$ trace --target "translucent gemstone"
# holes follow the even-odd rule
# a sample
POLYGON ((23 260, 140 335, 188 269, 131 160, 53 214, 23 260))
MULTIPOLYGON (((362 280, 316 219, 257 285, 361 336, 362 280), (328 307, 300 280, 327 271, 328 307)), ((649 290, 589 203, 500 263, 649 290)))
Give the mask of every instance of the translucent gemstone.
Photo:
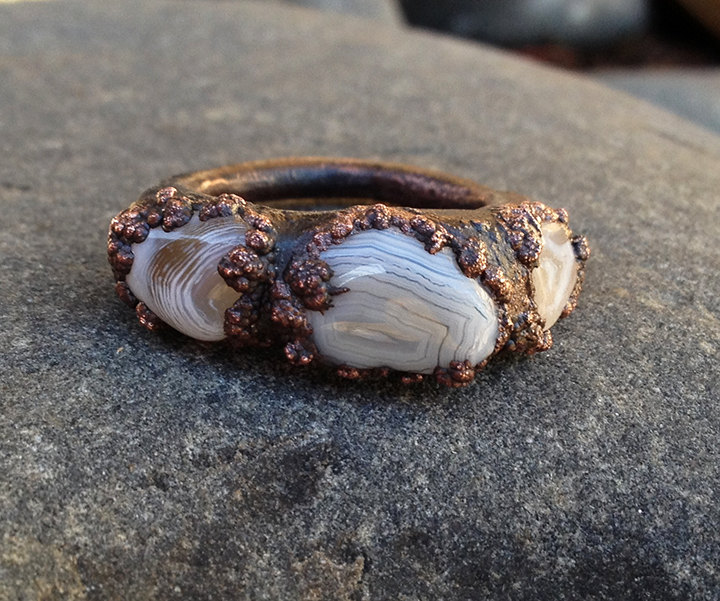
POLYGON ((126 280, 132 292, 166 323, 185 334, 199 340, 211 341, 224 339, 224 313, 241 295, 226 284, 217 271, 218 261, 233 247, 244 242, 245 223, 232 217, 215 218, 202 222, 194 215, 187 224, 170 232, 165 232, 160 227, 152 229, 146 240, 132 246, 134 257, 132 268, 126 280))
POLYGON ((313 339, 323 357, 335 364, 345 364, 359 368, 387 367, 417 373, 431 373, 436 366, 447 367, 453 359, 478 364, 492 353, 498 334, 497 309, 489 294, 476 280, 466 277, 457 266, 452 250, 445 249, 434 255, 429 254, 418 240, 394 230, 371 230, 355 234, 324 252, 321 257, 333 269, 332 286, 347 287, 349 291, 333 297, 333 306, 324 313, 309 310, 308 317, 313 330, 313 339))
POLYGON ((543 247, 539 259, 539 265, 532 273, 532 279, 535 290, 534 298, 538 312, 545 321, 545 329, 549 329, 559 318, 571 295, 577 279, 577 265, 572 245, 563 226, 557 223, 542 224, 543 247))

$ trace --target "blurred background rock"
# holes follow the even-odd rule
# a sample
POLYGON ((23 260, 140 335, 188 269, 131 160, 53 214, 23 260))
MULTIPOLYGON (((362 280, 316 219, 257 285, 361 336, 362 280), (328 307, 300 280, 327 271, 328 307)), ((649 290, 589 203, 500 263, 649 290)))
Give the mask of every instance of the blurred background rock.
POLYGON ((720 133, 720 0, 285 0, 291 3, 353 14, 394 25, 409 24, 496 45, 563 68, 585 71, 609 85, 655 103, 720 133))
POLYGON ((516 47, 550 41, 557 43, 572 44, 583 46, 613 42, 624 37, 637 34, 645 29, 649 16, 649 5, 647 0, 450 0, 443 2, 434 2, 430 0, 400 0, 410 22, 417 25, 444 30, 455 34, 505 46, 516 47))
POLYGON ((390 24, 402 24, 403 20, 401 16, 401 11, 399 3, 394 0, 285 0, 289 3, 314 8, 349 14, 383 21, 390 24))

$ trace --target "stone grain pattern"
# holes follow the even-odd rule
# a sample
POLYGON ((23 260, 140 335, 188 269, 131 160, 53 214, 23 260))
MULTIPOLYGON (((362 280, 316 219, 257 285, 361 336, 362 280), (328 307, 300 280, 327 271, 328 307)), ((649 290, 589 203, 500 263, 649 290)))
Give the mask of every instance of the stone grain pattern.
POLYGON ((37 2, 0 5, 0 146, 0 334, 0 599, 337 599, 562 599, 717 599, 720 588, 718 350, 720 346, 719 139, 665 112, 589 81, 551 71, 478 46, 365 24, 358 20, 259 3, 129 2, 116 5, 103 2, 37 2), (465 389, 339 381, 311 370, 301 373, 265 352, 232 353, 170 333, 147 332, 114 294, 105 255, 106 224, 147 186, 177 172, 289 154, 361 155, 443 169, 569 209, 573 225, 593 242, 585 287, 577 312, 557 325, 556 346, 547 354, 496 362, 465 389))

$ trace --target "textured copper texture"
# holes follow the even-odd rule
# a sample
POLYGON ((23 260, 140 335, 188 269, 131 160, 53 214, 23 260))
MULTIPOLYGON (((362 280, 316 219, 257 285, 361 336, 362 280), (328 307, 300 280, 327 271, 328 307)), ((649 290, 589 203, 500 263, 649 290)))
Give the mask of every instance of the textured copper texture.
MULTIPOLYGON (((107 250, 121 300, 136 308, 141 323, 152 330, 160 326, 160 319, 135 297, 124 281, 133 263, 132 244, 142 243, 152 228, 162 227, 166 232, 185 225, 196 212, 201 221, 236 215, 248 225, 244 240, 222 258, 217 269, 228 285, 243 294, 225 314, 225 332, 231 345, 281 346, 288 361, 301 366, 322 358, 312 341, 312 331, 307 318, 308 311, 323 311, 332 307, 332 298, 345 290, 331 287, 332 270, 321 258, 322 252, 357 231, 392 228, 420 241, 431 255, 446 247, 451 249, 463 274, 484 284, 497 304, 500 329, 494 352, 511 351, 530 354, 551 348, 552 336, 533 306, 531 272, 537 265, 542 243, 540 227, 544 222, 561 223, 571 238, 578 266, 578 281, 562 316, 569 315, 576 305, 590 251, 584 236, 573 236, 567 226, 568 216, 564 209, 553 209, 515 193, 495 191, 466 179, 408 166, 352 159, 296 158, 238 164, 174 177, 147 191, 132 206, 111 220, 107 250), (323 210, 328 204, 339 208, 323 210)), ((434 370, 436 381, 449 386, 466 386, 487 360, 476 366, 462 360, 434 370)), ((346 366, 334 367, 339 376, 352 379, 387 375, 393 371, 386 368, 367 370, 346 366)), ((400 373, 401 380, 407 383, 423 380, 424 375, 400 373)))

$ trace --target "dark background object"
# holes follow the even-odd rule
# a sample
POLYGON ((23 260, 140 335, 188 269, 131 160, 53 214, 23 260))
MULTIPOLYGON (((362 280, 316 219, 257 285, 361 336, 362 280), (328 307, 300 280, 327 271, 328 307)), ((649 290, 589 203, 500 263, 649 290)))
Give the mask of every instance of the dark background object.
POLYGON ((678 0, 693 14, 711 31, 720 38, 720 1, 716 0, 678 0))
POLYGON ((433 2, 426 0, 400 0, 406 16, 411 24, 498 45, 533 59, 568 69, 584 71, 612 86, 665 107, 714 131, 720 132, 720 35, 715 21, 720 19, 720 0, 688 0, 682 4, 674 0, 561 0, 546 2, 535 0, 451 0, 447 2, 433 2))
POLYGON ((650 8, 647 0, 557 0, 553 1, 521 0, 450 0, 446 2, 433 2, 429 0, 401 0, 401 4, 411 24, 429 27, 505 46, 517 46, 550 41, 588 46, 611 42, 642 32, 645 28, 650 8))
POLYGON ((452 0, 445 2, 432 2, 428 0, 399 0, 409 24, 435 29, 517 50, 533 57, 568 68, 583 69, 612 66, 720 65, 720 38, 707 29, 682 6, 673 0, 560 0, 549 2, 534 0, 452 0))

